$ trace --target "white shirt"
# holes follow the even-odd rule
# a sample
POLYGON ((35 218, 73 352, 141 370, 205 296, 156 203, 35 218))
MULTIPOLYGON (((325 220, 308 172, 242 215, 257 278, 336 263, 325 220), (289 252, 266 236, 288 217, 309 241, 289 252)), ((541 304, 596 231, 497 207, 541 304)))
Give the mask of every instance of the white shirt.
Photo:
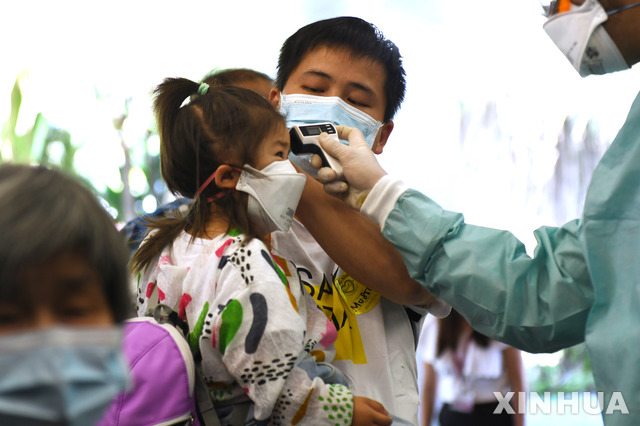
POLYGON ((349 330, 344 321, 348 320, 340 306, 339 296, 333 284, 333 278, 340 278, 343 273, 316 242, 303 225, 294 220, 289 233, 275 232, 271 234, 272 253, 290 261, 296 266, 301 281, 328 317, 336 323, 337 328, 344 327, 336 343, 336 358, 332 363, 348 377, 353 395, 365 396, 380 402, 390 413, 418 425, 418 409, 419 401, 415 355, 415 340, 410 321, 403 305, 399 305, 381 297, 374 306, 372 302, 365 308, 369 310, 356 316, 356 320, 349 330), (341 335, 348 329, 352 338, 348 350, 340 345, 341 335))

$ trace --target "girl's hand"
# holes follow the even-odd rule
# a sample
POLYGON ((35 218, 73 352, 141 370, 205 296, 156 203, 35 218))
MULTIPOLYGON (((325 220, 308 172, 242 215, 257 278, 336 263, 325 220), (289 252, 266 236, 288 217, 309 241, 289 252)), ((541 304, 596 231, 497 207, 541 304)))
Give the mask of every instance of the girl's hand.
POLYGON ((365 397, 354 396, 353 401, 354 405, 353 414, 352 425, 366 426, 375 425, 387 426, 392 424, 392 418, 388 416, 388 411, 378 402, 365 397))

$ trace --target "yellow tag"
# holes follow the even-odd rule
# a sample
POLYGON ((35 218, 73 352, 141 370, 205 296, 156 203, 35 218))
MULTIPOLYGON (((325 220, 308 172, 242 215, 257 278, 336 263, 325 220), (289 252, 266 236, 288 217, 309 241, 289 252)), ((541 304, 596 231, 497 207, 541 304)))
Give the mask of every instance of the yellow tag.
POLYGON ((367 363, 367 359, 358 325, 357 315, 368 312, 376 306, 380 298, 379 294, 361 284, 345 273, 344 272, 341 276, 334 280, 334 287, 336 290, 333 295, 333 314, 337 314, 342 316, 347 319, 346 323, 342 327, 338 328, 338 337, 335 343, 336 351, 335 360, 351 360, 355 364, 363 364, 367 363))
MULTIPOLYGON (((321 280, 317 277, 313 277, 309 271, 303 268, 297 268, 301 283, 329 319, 335 326, 338 333, 335 343, 336 354, 334 360, 350 360, 355 364, 366 364, 367 360, 357 320, 357 314, 367 312, 377 304, 380 296, 351 278, 345 273, 332 283, 324 274, 321 280), (353 307, 348 306, 347 300, 353 299, 350 303, 353 307), (360 303, 360 297, 354 297, 363 295, 360 303)), ((276 256, 273 256, 283 264, 286 263, 276 256)))
POLYGON ((344 273, 335 280, 335 286, 343 299, 347 308, 353 313, 357 315, 368 312, 378 304, 380 297, 379 293, 372 290, 355 280, 348 274, 344 273))
POLYGON ((336 353, 334 360, 350 360, 355 364, 366 364, 367 360, 357 319, 357 315, 348 308, 344 299, 337 290, 333 293, 332 310, 332 317, 335 325, 335 317, 344 319, 341 326, 337 327, 338 331, 337 339, 335 343, 336 353))

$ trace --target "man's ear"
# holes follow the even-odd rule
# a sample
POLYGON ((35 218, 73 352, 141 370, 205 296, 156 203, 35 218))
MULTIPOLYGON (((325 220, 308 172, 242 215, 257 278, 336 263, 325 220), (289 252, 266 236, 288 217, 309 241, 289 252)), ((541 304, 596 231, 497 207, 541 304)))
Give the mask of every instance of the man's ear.
POLYGON ((280 90, 276 87, 272 87, 268 98, 273 107, 277 109, 279 105, 280 101, 280 90))
POLYGON ((380 133, 380 137, 378 141, 373 143, 372 150, 375 154, 382 154, 383 150, 394 127, 394 123, 390 120, 384 124, 381 128, 380 133))
POLYGON ((215 181, 216 187, 221 188, 234 189, 236 186, 240 176, 240 172, 236 169, 229 165, 224 164, 219 166, 216 172, 215 181))

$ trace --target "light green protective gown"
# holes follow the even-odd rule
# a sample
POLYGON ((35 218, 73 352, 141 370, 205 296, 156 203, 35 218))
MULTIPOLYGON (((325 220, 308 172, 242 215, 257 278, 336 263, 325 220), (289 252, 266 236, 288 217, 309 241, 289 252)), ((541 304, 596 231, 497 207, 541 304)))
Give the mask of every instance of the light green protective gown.
POLYGON ((534 231, 538 244, 532 259, 527 255, 523 245, 509 232, 464 224, 463 215, 445 211, 425 196, 411 189, 403 193, 384 222, 383 233, 400 251, 412 276, 438 297, 451 304, 479 331, 493 338, 530 352, 550 352, 585 341, 590 353, 597 390, 605 392, 603 414, 605 425, 640 425, 640 96, 637 97, 624 125, 594 172, 587 195, 582 219, 573 221, 560 228, 546 227, 534 231), (621 394, 629 411, 626 415, 621 413, 621 394), (607 408, 613 408, 613 414, 606 414, 607 408))

